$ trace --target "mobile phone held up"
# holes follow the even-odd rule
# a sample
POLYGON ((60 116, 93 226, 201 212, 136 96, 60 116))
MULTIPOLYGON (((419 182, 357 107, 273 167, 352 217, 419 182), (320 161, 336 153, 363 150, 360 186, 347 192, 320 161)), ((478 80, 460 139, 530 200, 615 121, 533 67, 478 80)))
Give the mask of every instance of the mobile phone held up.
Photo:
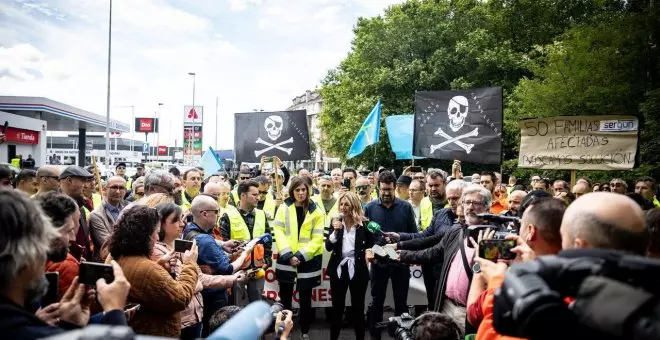
POLYGON ((492 261, 503 260, 512 260, 516 258, 516 254, 510 251, 516 246, 516 240, 490 239, 488 240, 481 240, 479 243, 479 257, 492 261))
POLYGON ((97 263, 91 262, 81 262, 79 270, 79 283, 90 285, 96 285, 96 282, 101 278, 105 279, 106 283, 110 283, 114 281, 114 274, 112 266, 108 264, 97 263))
POLYGON ((176 239, 174 242, 174 248, 175 252, 183 253, 188 250, 192 249, 193 242, 188 240, 176 239))
POLYGON ((7 129, 8 127, 8 123, 9 125, 8 121, 5 121, 2 129, 2 133, 5 134, 6 134, 7 129))
POLYGON ((351 180, 348 178, 347 178, 343 180, 343 182, 342 186, 348 189, 351 189, 351 180))
POLYGON ((40 303, 42 308, 54 303, 58 301, 59 277, 59 272, 45 272, 45 277, 48 282, 48 288, 46 294, 42 298, 40 303))

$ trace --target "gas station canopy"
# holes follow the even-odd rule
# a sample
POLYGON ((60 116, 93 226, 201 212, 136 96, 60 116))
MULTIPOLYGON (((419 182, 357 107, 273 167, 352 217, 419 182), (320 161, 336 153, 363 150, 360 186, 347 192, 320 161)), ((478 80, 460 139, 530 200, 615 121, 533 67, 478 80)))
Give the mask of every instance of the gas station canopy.
MULTIPOLYGON (((106 126, 106 116, 99 115, 52 100, 42 97, 6 96, 0 96, 0 110, 14 114, 30 118, 39 119, 47 122, 47 129, 50 131, 73 131, 84 129, 88 132, 105 132, 106 126)), ((130 132, 130 125, 126 123, 111 119, 109 126, 111 132, 130 132)))

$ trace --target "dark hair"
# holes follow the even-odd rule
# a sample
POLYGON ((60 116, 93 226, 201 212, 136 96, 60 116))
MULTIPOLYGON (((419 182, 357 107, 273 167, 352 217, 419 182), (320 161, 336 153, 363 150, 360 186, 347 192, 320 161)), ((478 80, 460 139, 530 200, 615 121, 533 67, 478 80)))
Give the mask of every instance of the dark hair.
POLYGON ((237 193, 239 197, 240 198, 243 193, 248 193, 250 187, 254 187, 258 189, 259 185, 258 181, 252 180, 248 180, 242 182, 238 184, 237 191, 237 193))
POLYGON ((350 168, 346 168, 342 170, 342 176, 343 178, 343 174, 348 172, 353 173, 354 176, 357 180, 358 175, 355 169, 348 167, 350 168))
POLYGON ((655 190, 654 185, 655 187, 656 181, 654 178, 648 176, 644 176, 639 178, 635 181, 635 184, 641 182, 650 182, 651 184, 651 189, 654 190, 655 190))
POLYGON ((653 203, 645 199, 641 194, 637 193, 626 193, 625 195, 635 201, 640 206, 642 210, 647 210, 651 209, 655 207, 653 203))
POLYGON ((227 178, 227 180, 229 183, 232 189, 235 186, 237 182, 236 179, 232 178, 227 178))
POLYGON ((525 214, 529 215, 532 222, 538 229, 540 235, 546 242, 559 248, 562 246, 562 240, 560 232, 560 229, 563 217, 566 210, 566 205, 564 201, 550 197, 544 197, 536 200, 526 209, 525 214))
POLYGON ((480 178, 482 178, 484 176, 490 176, 492 182, 495 184, 497 183, 497 177, 494 172, 490 171, 482 171, 480 174, 480 178))
POLYGON ((396 178, 394 174, 388 170, 384 170, 378 174, 378 182, 381 184, 396 184, 397 179, 396 178))
MULTIPOLYGON (((155 206, 155 208, 158 212, 160 217, 160 222, 161 226, 166 222, 168 217, 172 214, 182 215, 182 209, 177 205, 173 203, 160 203, 155 206)), ((158 234, 159 241, 163 241, 165 236, 164 228, 161 228, 158 234)))
POLYGON ((558 182, 562 183, 562 186, 568 191, 570 191, 569 183, 563 180, 559 179, 558 179, 553 182, 553 187, 554 185, 554 183, 558 183, 558 182))
POLYGON ((179 177, 181 174, 180 170, 176 167, 173 167, 169 169, 169 173, 173 175, 174 176, 179 177))
POLYGON ((124 166, 122 167, 126 168, 126 163, 122 162, 118 162, 120 163, 117 163, 115 169, 116 169, 121 166, 124 166))
POLYGON ((183 176, 183 180, 187 180, 189 178, 187 178, 189 173, 192 172, 198 172, 199 174, 199 170, 196 168, 192 168, 190 169, 185 171, 183 176))
POLYGON ((303 185, 306 187, 307 191, 307 200, 308 202, 311 198, 311 183, 310 185, 311 180, 306 177, 295 176, 291 179, 288 192, 289 196, 289 197, 294 198, 294 193, 295 189, 303 185))
POLYGON ((259 176, 253 179, 258 185, 269 185, 270 183, 270 181, 268 177, 266 176, 259 176))
POLYGON ((209 320, 209 332, 213 332, 224 324, 228 320, 241 311, 242 307, 231 305, 229 306, 226 306, 221 308, 213 314, 209 320))
POLYGON ((38 196, 37 201, 43 211, 51 221, 54 227, 59 228, 64 224, 67 218, 74 214, 78 207, 75 201, 67 195, 55 192, 51 192, 38 196))
POLYGON ((418 317, 414 322, 411 331, 413 339, 424 340, 458 340, 462 339, 462 332, 458 325, 450 316, 436 312, 427 312, 418 317))
POLYGON ((14 187, 18 186, 18 184, 22 181, 26 180, 30 180, 36 178, 36 172, 35 170, 27 169, 23 169, 25 170, 21 170, 15 178, 14 181, 14 187))
POLYGON ((141 205, 136 205, 125 211, 116 224, 113 235, 111 234, 109 242, 109 251, 112 257, 117 260, 123 256, 138 256, 151 257, 153 243, 151 244, 150 236, 158 225, 160 220, 159 212, 156 209, 141 205))
POLYGON ((646 217, 646 227, 649 233, 650 237, 650 243, 648 251, 648 255, 656 258, 660 258, 660 208, 653 208, 647 212, 646 217))
POLYGON ((204 168, 200 166, 199 166, 195 168, 199 171, 204 171, 204 168))
POLYGON ((4 165, 0 165, 0 179, 7 179, 11 180, 13 176, 12 170, 8 167, 4 165))
POLYGON ((441 179, 444 183, 445 179, 443 175, 440 171, 434 170, 430 171, 429 171, 427 175, 429 177, 432 179, 441 179))

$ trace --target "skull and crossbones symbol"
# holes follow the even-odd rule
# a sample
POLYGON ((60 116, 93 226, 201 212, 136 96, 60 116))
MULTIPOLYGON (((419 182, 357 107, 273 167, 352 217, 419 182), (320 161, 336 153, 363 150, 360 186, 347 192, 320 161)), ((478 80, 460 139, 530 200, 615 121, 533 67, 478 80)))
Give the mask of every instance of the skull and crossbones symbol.
MULTIPOLYGON (((469 112, 469 106, 468 99, 463 96, 454 96, 449 102, 447 109, 447 112, 449 120, 449 127, 453 132, 457 132, 464 126, 466 118, 469 112)), ((467 154, 469 154, 474 146, 474 144, 466 144, 460 140, 470 137, 474 137, 478 136, 478 128, 476 128, 471 132, 458 136, 452 136, 448 134, 440 127, 433 135, 445 138, 446 140, 438 144, 430 146, 430 153, 432 153, 446 145, 452 144, 452 143, 464 149, 467 154)))
POLYGON ((259 138, 254 142, 258 144, 262 144, 266 146, 266 148, 259 150, 255 150, 255 156, 258 157, 267 152, 273 149, 276 149, 284 152, 290 155, 294 148, 283 148, 284 145, 293 143, 293 137, 278 143, 274 143, 281 137, 284 127, 284 125, 282 117, 274 115, 270 115, 264 122, 264 128, 267 134, 268 138, 272 140, 273 144, 260 138, 259 138))

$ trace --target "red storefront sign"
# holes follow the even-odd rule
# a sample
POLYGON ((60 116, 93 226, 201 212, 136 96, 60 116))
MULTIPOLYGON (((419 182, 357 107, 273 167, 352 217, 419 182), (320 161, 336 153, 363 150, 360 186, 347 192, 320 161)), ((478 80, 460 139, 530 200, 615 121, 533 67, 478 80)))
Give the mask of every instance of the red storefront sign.
POLYGON ((21 143, 30 144, 39 144, 39 135, 40 135, 39 131, 28 130, 11 127, 8 127, 6 133, 6 141, 9 142, 21 143))
POLYGON ((158 155, 167 155, 167 146, 158 146, 158 155))

